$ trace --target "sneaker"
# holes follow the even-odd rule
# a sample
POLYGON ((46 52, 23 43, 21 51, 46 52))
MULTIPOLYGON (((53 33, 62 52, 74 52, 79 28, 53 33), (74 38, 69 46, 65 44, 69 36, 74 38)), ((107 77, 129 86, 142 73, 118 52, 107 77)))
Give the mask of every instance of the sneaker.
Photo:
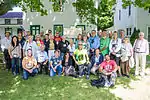
POLYGON ((88 81, 90 79, 89 75, 87 75, 86 78, 88 81))
POLYGON ((17 75, 14 71, 13 74, 15 77, 17 75))

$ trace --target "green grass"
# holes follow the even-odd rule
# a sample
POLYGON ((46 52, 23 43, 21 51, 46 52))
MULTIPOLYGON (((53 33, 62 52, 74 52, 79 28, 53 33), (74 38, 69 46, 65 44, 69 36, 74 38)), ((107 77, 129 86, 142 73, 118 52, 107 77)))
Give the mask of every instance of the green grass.
POLYGON ((27 80, 22 80, 21 76, 14 77, 9 71, 9 73, 3 70, 0 70, 0 100, 93 100, 120 100, 120 98, 114 96, 116 95, 112 94, 111 94, 108 88, 99 88, 93 87, 90 85, 90 81, 87 80, 83 78, 81 79, 69 77, 63 77, 65 76, 50 78, 49 76, 43 75, 38 75, 34 77, 31 77, 27 80))
POLYGON ((146 61, 150 61, 150 55, 148 55, 146 59, 148 60, 146 61))

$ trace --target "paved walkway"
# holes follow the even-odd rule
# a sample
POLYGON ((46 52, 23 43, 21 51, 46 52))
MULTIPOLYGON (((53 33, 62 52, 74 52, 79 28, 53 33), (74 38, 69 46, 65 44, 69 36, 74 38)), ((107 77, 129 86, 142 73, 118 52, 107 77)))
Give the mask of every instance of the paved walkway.
POLYGON ((133 89, 126 88, 126 89, 122 87, 124 86, 119 86, 115 89, 110 91, 113 93, 117 96, 121 98, 123 100, 150 100, 150 69, 148 69, 146 70, 147 76, 143 77, 145 78, 140 78, 140 80, 136 81, 132 81, 130 84, 130 85, 132 88, 133 89))

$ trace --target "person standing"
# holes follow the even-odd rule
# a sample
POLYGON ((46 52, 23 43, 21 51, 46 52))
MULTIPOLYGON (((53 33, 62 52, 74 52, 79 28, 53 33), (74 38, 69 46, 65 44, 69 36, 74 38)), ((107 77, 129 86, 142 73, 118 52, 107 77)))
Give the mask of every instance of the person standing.
POLYGON ((43 41, 45 46, 45 50, 47 53, 48 55, 49 45, 50 43, 49 38, 49 34, 45 34, 45 39, 43 41))
POLYGON ((145 39, 144 38, 144 33, 142 32, 139 33, 139 38, 135 40, 133 47, 134 53, 134 57, 136 65, 135 74, 135 75, 139 75, 140 74, 143 78, 145 76, 145 72, 146 62, 146 55, 150 54, 149 53, 149 45, 147 40, 145 39))
POLYGON ((69 42, 70 42, 68 46, 69 52, 71 56, 72 56, 72 55, 75 50, 75 45, 73 39, 71 38, 69 42))
POLYGON ((100 40, 98 36, 96 36, 96 30, 92 30, 92 35, 89 39, 90 47, 90 54, 91 56, 94 55, 95 50, 100 47, 100 40))
POLYGON ((54 37, 53 36, 49 36, 49 40, 50 38, 49 42, 49 46, 48 55, 51 60, 52 55, 53 56, 54 56, 55 46, 54 37))
POLYGON ((106 34, 107 31, 105 30, 103 30, 101 39, 100 40, 100 51, 103 55, 104 56, 107 54, 109 54, 109 46, 110 40, 107 36, 107 32, 106 34))
POLYGON ((79 48, 78 47, 78 42, 83 40, 82 39, 82 37, 83 39, 82 34, 78 34, 77 39, 77 41, 75 43, 75 49, 79 48))
POLYGON ((66 39, 66 37, 64 36, 62 36, 62 41, 59 43, 58 48, 60 51, 62 59, 63 59, 64 54, 69 51, 68 47, 69 43, 66 39))
POLYGON ((125 32, 126 31, 122 30, 120 32, 120 37, 122 41, 122 43, 123 43, 125 36, 125 32))
POLYGON ((83 38, 83 49, 86 49, 89 55, 90 49, 90 42, 89 44, 87 35, 84 35, 83 38))
POLYGON ((118 39, 118 33, 116 31, 113 33, 113 37, 110 42, 109 48, 110 54, 110 58, 111 60, 115 60, 115 63, 116 61, 118 68, 119 66, 119 70, 117 71, 119 71, 119 75, 117 76, 121 76, 120 66, 120 62, 121 50, 122 41, 119 37, 118 39))
POLYGON ((56 32, 56 35, 54 37, 55 49, 55 50, 59 49, 59 44, 62 40, 62 38, 59 34, 59 32, 56 32))
POLYGON ((38 50, 37 45, 35 41, 33 41, 33 37, 30 35, 29 34, 28 39, 25 43, 23 47, 24 54, 23 52, 24 58, 27 54, 27 50, 30 49, 32 50, 32 57, 33 55, 36 59, 37 48, 38 50))
POLYGON ((15 76, 19 74, 20 63, 21 57, 21 45, 19 43, 18 37, 17 36, 13 36, 12 39, 11 44, 8 49, 9 54, 11 59, 11 64, 12 68, 11 66, 12 70, 12 74, 15 76))
POLYGON ((133 54, 133 49, 131 44, 128 38, 126 37, 125 37, 122 44, 121 49, 121 63, 122 75, 128 77, 129 78, 130 77, 129 74, 130 69, 129 66, 129 61, 131 57, 133 54))
POLYGON ((4 58, 6 62, 6 69, 9 71, 11 68, 11 61, 10 56, 8 52, 8 49, 11 43, 11 41, 10 32, 6 32, 5 35, 5 36, 1 41, 1 46, 2 50, 4 53, 4 58))

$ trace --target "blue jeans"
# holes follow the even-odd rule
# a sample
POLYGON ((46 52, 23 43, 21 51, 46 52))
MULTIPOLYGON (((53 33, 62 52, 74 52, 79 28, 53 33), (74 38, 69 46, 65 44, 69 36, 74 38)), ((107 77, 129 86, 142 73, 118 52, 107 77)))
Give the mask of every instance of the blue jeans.
POLYGON ((23 79, 26 80, 27 80, 30 75, 33 76, 38 73, 38 71, 36 67, 35 69, 33 69, 32 73, 30 73, 24 69, 23 72, 23 79))
POLYGON ((60 76, 62 72, 62 66, 60 65, 61 66, 57 66, 56 71, 55 73, 54 71, 50 66, 50 75, 51 77, 56 75, 56 72, 58 72, 58 76, 60 76))
POLYGON ((18 74, 19 72, 20 62, 20 58, 13 58, 11 59, 12 67, 12 73, 18 74))

